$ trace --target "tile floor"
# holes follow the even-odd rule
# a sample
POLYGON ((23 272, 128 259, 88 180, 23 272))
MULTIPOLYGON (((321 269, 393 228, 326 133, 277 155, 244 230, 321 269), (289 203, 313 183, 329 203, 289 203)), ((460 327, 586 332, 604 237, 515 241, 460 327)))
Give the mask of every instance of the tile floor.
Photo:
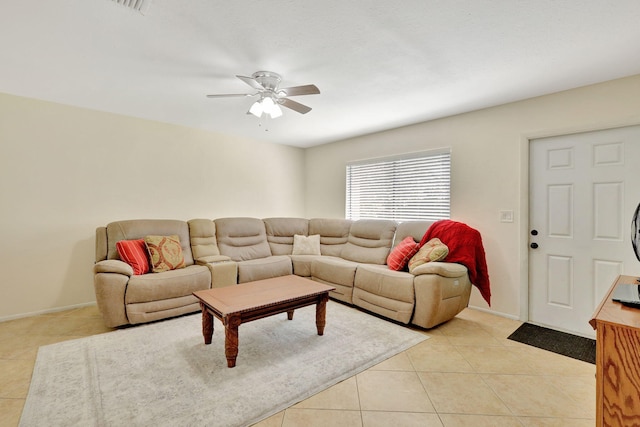
MULTIPOLYGON (((450 322, 425 332, 431 338, 394 357, 285 410, 259 423, 255 427, 326 426, 338 427, 425 426, 493 426, 593 426, 595 414, 595 366, 505 339, 521 323, 472 309, 466 309, 450 322)), ((17 426, 28 390, 38 346, 110 331, 103 324, 96 307, 87 307, 51 314, 37 316, 0 323, 0 426, 17 426)))

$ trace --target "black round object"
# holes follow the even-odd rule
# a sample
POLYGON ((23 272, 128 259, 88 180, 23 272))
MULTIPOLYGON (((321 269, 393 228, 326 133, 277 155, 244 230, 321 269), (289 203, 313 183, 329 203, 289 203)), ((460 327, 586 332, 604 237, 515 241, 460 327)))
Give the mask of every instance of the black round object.
POLYGON ((640 213, 640 203, 634 213, 631 224, 631 240, 634 251, 637 258, 640 262, 640 217, 639 219, 640 213))

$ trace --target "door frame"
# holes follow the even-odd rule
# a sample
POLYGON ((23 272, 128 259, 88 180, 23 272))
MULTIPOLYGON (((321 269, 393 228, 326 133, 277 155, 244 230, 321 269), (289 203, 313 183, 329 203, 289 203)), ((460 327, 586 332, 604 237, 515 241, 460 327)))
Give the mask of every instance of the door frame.
POLYGON ((576 126, 537 131, 526 132, 520 135, 520 198, 518 218, 521 225, 519 229, 519 244, 520 284, 519 288, 520 300, 519 320, 525 322, 529 320, 529 234, 530 227, 529 220, 529 208, 530 162, 529 153, 532 140, 541 138, 563 136, 582 133, 607 130, 640 125, 640 120, 622 120, 612 123, 601 123, 588 126, 576 126))

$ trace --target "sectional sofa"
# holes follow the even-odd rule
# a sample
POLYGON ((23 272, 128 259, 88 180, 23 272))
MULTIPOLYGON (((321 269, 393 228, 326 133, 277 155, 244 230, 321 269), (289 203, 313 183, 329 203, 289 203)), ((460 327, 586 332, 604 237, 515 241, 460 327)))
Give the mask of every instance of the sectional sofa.
POLYGON ((200 309, 192 292, 213 287, 230 286, 240 283, 293 274, 334 286, 336 290, 330 293, 332 298, 401 323, 431 328, 452 318, 468 305, 471 287, 466 267, 458 263, 428 262, 410 272, 392 270, 385 264, 390 251, 409 235, 418 243, 430 225, 429 221, 396 222, 384 220, 356 220, 312 218, 235 218, 195 219, 189 221, 148 219, 118 221, 96 229, 96 262, 94 266, 94 284, 97 302, 106 324, 111 327, 142 323, 194 312, 200 309), (184 267, 162 272, 135 275, 131 266, 120 260, 116 246, 118 241, 140 239, 149 235, 178 237, 184 259, 184 267))

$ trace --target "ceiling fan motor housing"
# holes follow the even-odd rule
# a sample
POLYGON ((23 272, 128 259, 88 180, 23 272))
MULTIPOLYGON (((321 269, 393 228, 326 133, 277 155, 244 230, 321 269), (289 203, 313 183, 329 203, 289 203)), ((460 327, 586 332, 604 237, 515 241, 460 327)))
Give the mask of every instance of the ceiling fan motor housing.
POLYGON ((258 71, 252 74, 252 78, 268 91, 275 92, 279 85, 281 81, 281 76, 277 73, 266 71, 258 71))

